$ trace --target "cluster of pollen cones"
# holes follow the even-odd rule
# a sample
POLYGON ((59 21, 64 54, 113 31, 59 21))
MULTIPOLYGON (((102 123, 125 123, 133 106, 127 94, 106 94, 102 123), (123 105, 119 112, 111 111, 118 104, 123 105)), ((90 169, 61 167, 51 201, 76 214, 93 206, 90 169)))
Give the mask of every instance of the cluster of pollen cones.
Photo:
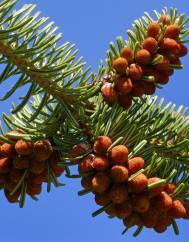
POLYGON ((17 139, 13 138, 11 143, 7 143, 1 142, 0 145, 0 186, 4 189, 4 193, 6 197, 9 202, 14 203, 18 202, 22 192, 23 184, 25 187, 25 192, 32 197, 41 193, 42 187, 42 183, 47 182, 48 168, 57 178, 63 173, 64 169, 59 167, 58 164, 59 160, 58 155, 53 149, 51 144, 49 140, 42 140, 34 142, 27 142, 22 139, 17 139))
POLYGON ((180 58, 187 54, 187 49, 180 41, 179 43, 180 27, 175 23, 171 23, 169 16, 162 15, 157 22, 153 22, 148 25, 146 31, 146 37, 137 50, 135 51, 128 46, 126 46, 120 50, 120 56, 112 61, 112 69, 114 74, 109 79, 105 80, 101 90, 104 98, 107 103, 112 103, 117 101, 123 108, 128 109, 132 104, 133 97, 141 97, 143 94, 150 95, 154 94, 158 85, 164 85, 168 83, 170 77, 174 72, 174 68, 181 68, 181 63, 180 58))
MULTIPOLYGON (((136 225, 154 229, 157 233, 162 233, 166 230, 168 226, 172 224, 174 220, 180 218, 189 219, 189 203, 186 202, 178 197, 174 197, 174 193, 176 189, 176 185, 158 177, 147 177, 144 172, 145 162, 142 157, 134 157, 128 160, 128 148, 124 145, 117 145, 112 148, 112 140, 107 136, 101 136, 93 143, 93 152, 92 152, 84 158, 79 160, 74 160, 75 163, 78 163, 78 171, 82 177, 81 184, 86 191, 91 191, 95 196, 95 202, 104 209, 101 209, 110 216, 122 219, 125 226, 129 228, 136 225)), ((87 147, 83 144, 76 144, 71 151, 72 157, 80 156, 86 152, 87 147)))

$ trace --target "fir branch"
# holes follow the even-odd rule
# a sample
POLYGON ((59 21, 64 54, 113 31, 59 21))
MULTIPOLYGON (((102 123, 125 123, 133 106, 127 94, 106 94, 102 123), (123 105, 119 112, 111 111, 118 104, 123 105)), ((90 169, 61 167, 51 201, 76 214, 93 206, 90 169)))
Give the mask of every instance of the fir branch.
MULTIPOLYGON (((4 1, 0 10, 0 51, 1 55, 0 62, 6 64, 5 68, 0 78, 0 83, 2 83, 11 77, 22 73, 18 80, 14 85, 1 100, 5 100, 11 96, 17 89, 26 84, 31 83, 30 88, 21 103, 13 112, 16 112, 22 109, 28 101, 32 95, 41 92, 45 92, 47 97, 47 95, 52 96, 59 100, 61 100, 70 105, 79 106, 85 105, 89 103, 88 98, 92 95, 99 89, 98 84, 94 87, 93 83, 89 84, 88 81, 92 79, 93 73, 89 74, 89 69, 84 70, 85 63, 83 63, 81 58, 76 59, 77 50, 73 51, 74 45, 72 45, 68 42, 58 46, 58 43, 61 38, 61 34, 56 35, 57 28, 55 27, 53 22, 48 23, 48 18, 40 17, 40 13, 38 12, 32 16, 31 13, 35 7, 35 5, 29 4, 24 5, 20 10, 11 12, 12 7, 16 4, 17 1, 10 2, 4 1)), ((44 104, 47 100, 43 100, 44 104)))

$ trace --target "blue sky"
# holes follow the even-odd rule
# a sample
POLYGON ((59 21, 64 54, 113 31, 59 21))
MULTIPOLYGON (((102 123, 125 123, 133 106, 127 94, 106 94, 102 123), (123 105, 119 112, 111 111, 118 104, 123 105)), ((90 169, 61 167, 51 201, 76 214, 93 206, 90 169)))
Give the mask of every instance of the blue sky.
MULTIPOLYGON (((92 194, 84 197, 77 197, 77 191, 80 189, 79 180, 71 180, 63 178, 61 180, 67 184, 64 188, 54 189, 49 195, 45 191, 41 194, 39 202, 35 202, 27 198, 25 209, 19 209, 17 205, 11 205, 7 203, 2 194, 0 203, 1 219, 1 241, 6 242, 58 242, 62 241, 71 242, 99 242, 138 241, 142 242, 148 240, 152 242, 160 240, 164 242, 169 241, 175 242, 180 241, 187 241, 188 235, 188 221, 179 221, 180 232, 180 236, 176 237, 171 228, 164 235, 158 235, 151 230, 145 230, 137 239, 132 237, 131 231, 126 236, 121 236, 121 232, 123 228, 122 223, 116 219, 108 220, 104 214, 94 219, 91 217, 91 213, 97 208, 94 203, 92 194)), ((115 36, 122 35, 126 39, 126 31, 131 25, 134 20, 142 15, 144 11, 152 12, 153 9, 160 10, 165 6, 169 7, 173 6, 178 8, 180 12, 184 12, 189 16, 189 2, 184 0, 174 1, 159 0, 157 1, 147 0, 133 1, 119 0, 115 1, 109 0, 98 0, 94 1, 80 0, 72 0, 68 1, 62 0, 20 0, 19 6, 25 3, 33 3, 37 4, 37 9, 42 11, 43 15, 48 16, 59 26, 60 32, 63 32, 64 40, 74 42, 81 52, 79 52, 93 69, 96 70, 100 59, 104 59, 107 48, 110 41, 115 40, 115 36)), ((170 82, 163 90, 158 91, 158 95, 165 98, 166 102, 172 101, 178 105, 182 105, 189 106, 188 89, 189 91, 189 77, 188 73, 189 57, 183 59, 185 69, 175 73, 170 82)), ((0 104, 0 111, 8 112, 10 105, 9 102, 4 105, 0 104)), ((0 95, 2 90, 0 87, 0 95)))

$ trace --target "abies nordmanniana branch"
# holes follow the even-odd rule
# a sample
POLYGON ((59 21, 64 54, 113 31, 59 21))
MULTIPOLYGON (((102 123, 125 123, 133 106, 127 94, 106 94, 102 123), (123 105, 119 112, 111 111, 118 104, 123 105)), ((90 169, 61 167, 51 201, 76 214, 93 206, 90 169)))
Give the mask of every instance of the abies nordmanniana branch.
POLYGON ((116 217, 123 220, 125 231, 137 224, 136 236, 141 232, 143 227, 152 228, 159 233, 166 231, 167 227, 172 225, 176 234, 178 234, 176 219, 189 219, 189 205, 188 201, 189 193, 189 134, 188 130, 189 118, 186 113, 187 109, 182 106, 178 107, 171 103, 164 105, 164 100, 152 95, 159 88, 168 83, 175 70, 183 68, 180 58, 187 54, 186 42, 189 30, 186 26, 189 19, 183 14, 179 15, 177 9, 164 10, 160 13, 154 10, 154 17, 146 13, 142 18, 135 21, 132 30, 128 30, 128 40, 124 41, 121 36, 116 39, 116 45, 111 41, 105 63, 100 63, 98 73, 92 73, 81 58, 77 58, 77 50, 68 42, 60 44, 61 35, 56 33, 57 28, 38 12, 32 15, 35 5, 27 4, 17 11, 13 9, 18 0, 5 0, 0 2, 0 61, 2 68, 0 76, 0 100, 4 101, 8 99, 22 87, 25 93, 17 105, 13 104, 10 116, 2 113, 2 120, 0 142, 0 186, 7 200, 12 203, 17 203, 23 208, 27 196, 38 201, 37 195, 41 193, 42 184, 46 183, 48 192, 52 191, 51 186, 61 187, 65 185, 60 180, 64 171, 69 179, 79 178, 84 189, 78 192, 80 196, 91 192, 95 193, 95 201, 101 208, 93 213, 93 217, 103 212, 107 213, 109 218, 116 217), (10 78, 13 83, 6 93, 1 93, 10 78), (78 174, 72 174, 72 166, 78 167, 78 174))

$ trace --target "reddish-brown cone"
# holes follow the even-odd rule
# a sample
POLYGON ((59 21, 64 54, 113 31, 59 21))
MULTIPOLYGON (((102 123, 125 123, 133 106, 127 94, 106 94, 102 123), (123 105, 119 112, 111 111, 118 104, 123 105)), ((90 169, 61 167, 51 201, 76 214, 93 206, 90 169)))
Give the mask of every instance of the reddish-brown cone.
POLYGON ((131 79, 126 77, 123 77, 116 80, 116 86, 115 86, 117 91, 122 95, 125 95, 131 92, 133 85, 131 79))
POLYGON ((184 218, 186 215, 186 210, 182 202, 178 199, 177 199, 173 201, 171 209, 168 211, 169 215, 170 215, 175 218, 184 218))
POLYGON ((99 154, 107 151, 108 149, 112 144, 112 140, 107 136, 99 136, 101 137, 97 137, 99 138, 94 142, 93 149, 97 154, 99 154))
POLYGON ((140 65, 145 65, 149 64, 149 63, 151 60, 151 55, 149 51, 145 49, 143 49, 139 50, 136 54, 136 59, 137 63, 142 64, 140 65))
POLYGON ((127 47, 122 48, 121 51, 120 56, 124 58, 129 62, 127 63, 132 63, 134 59, 134 52, 132 48, 125 46, 127 47))
POLYGON ((160 50, 161 50, 163 54, 168 55, 172 54, 174 55, 178 55, 179 53, 179 46, 177 42, 173 39, 169 38, 165 38, 161 41, 160 46, 160 50))
POLYGON ((140 80, 143 74, 143 71, 140 65, 136 64, 135 65, 134 63, 130 65, 129 68, 129 75, 131 79, 135 81, 140 80))
POLYGON ((128 159, 128 150, 126 146, 122 145, 118 145, 114 147, 113 147, 109 155, 110 159, 116 164, 123 164, 127 163, 128 159))
POLYGON ((148 50, 151 54, 155 54, 157 51, 158 47, 158 43, 155 38, 151 37, 149 37, 145 39, 142 45, 143 49, 144 49, 148 50))
POLYGON ((143 158, 139 157, 135 157, 131 159, 128 161, 128 167, 129 175, 131 175, 135 173, 144 167, 144 162, 143 158))
POLYGON ((36 161, 44 161, 48 160, 53 151, 51 144, 48 140, 41 140, 43 141, 38 141, 34 143, 33 152, 34 152, 36 161))
POLYGON ((149 24, 147 29, 147 33, 148 37, 152 37, 156 39, 157 40, 159 38, 161 30, 160 25, 159 23, 153 22, 149 24))
POLYGON ((117 94, 112 84, 113 83, 108 83, 108 82, 104 84, 101 89, 102 94, 106 102, 111 103, 116 101, 117 99, 117 94))
POLYGON ((178 38, 180 33, 180 29, 178 25, 174 24, 170 24, 172 25, 167 26, 166 31, 165 29, 164 37, 167 38, 177 39, 178 38))
POLYGON ((147 178, 144 174, 141 174, 139 175, 133 179, 134 180, 129 181, 129 187, 133 193, 134 192, 139 193, 144 191, 147 187, 148 183, 148 179, 147 178))
POLYGON ((28 155, 32 153, 33 149, 33 143, 31 142, 27 142, 21 139, 17 141, 15 145, 15 149, 17 153, 17 154, 24 155, 28 155))
POLYGON ((107 189, 108 191, 108 189, 110 185, 110 179, 107 173, 99 172, 94 176, 94 178, 92 180, 92 189, 94 192, 101 193, 105 192, 107 189))
POLYGON ((93 161, 93 168, 98 171, 102 171, 107 170, 109 166, 109 162, 107 158, 104 156, 96 156, 93 161))
POLYGON ((113 181, 117 183, 127 182, 128 178, 128 169, 125 167, 120 165, 116 165, 112 167, 111 170, 111 176, 113 181))
POLYGON ((121 57, 116 58, 118 59, 113 60, 112 66, 114 70, 115 69, 117 73, 122 74, 124 74, 125 73, 128 66, 128 62, 125 58, 121 57))
POLYGON ((95 157, 93 156, 95 155, 88 155, 88 157, 87 157, 83 160, 81 162, 78 167, 79 173, 84 173, 89 172, 94 170, 93 165, 93 161, 95 157))

